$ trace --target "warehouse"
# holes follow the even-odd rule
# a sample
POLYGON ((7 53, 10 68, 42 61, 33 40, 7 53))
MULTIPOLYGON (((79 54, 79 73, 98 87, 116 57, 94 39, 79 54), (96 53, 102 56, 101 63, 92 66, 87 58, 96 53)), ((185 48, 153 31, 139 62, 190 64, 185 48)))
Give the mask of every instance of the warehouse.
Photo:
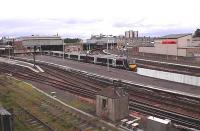
POLYGON ((171 56, 186 57, 191 57, 195 56, 200 53, 200 46, 195 44, 193 41, 192 34, 170 34, 172 35, 167 35, 159 38, 159 39, 154 40, 154 46, 152 47, 140 47, 139 50, 140 53, 156 54, 163 55, 171 56))
POLYGON ((47 50, 62 51, 63 49, 63 39, 62 41, 61 37, 57 36, 30 36, 26 37, 21 37, 16 39, 14 43, 14 45, 15 53, 19 53, 20 51, 20 53, 30 51, 32 51, 34 46, 36 46, 38 50, 38 51, 47 50))

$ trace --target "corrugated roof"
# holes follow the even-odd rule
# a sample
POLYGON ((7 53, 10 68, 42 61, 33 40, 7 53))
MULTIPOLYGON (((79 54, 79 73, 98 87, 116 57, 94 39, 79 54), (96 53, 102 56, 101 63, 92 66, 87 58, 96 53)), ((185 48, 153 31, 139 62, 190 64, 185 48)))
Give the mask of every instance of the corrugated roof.
POLYGON ((62 40, 61 37, 57 36, 27 36, 23 37, 19 37, 17 40, 62 40))
POLYGON ((110 86, 109 87, 102 89, 98 94, 98 95, 105 96, 106 97, 115 99, 118 98, 129 95, 122 89, 123 88, 110 86))
POLYGON ((170 34, 165 36, 159 37, 162 39, 177 39, 185 36, 192 35, 191 33, 186 33, 184 34, 170 34))

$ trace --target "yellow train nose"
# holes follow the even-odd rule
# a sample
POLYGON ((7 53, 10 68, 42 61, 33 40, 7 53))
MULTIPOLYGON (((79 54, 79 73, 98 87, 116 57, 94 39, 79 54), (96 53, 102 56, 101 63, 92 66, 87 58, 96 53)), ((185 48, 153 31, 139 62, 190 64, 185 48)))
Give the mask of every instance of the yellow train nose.
POLYGON ((135 64, 129 64, 129 69, 133 71, 136 71, 137 67, 137 65, 135 64))

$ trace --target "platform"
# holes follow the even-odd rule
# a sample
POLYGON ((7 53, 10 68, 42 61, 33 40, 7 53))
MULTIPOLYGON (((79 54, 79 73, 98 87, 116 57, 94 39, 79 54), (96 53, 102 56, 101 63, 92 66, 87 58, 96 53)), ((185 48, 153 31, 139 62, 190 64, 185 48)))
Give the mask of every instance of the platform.
POLYGON ((34 67, 35 66, 31 63, 26 62, 22 61, 16 60, 5 58, 0 57, 0 62, 11 64, 21 66, 29 69, 37 73, 41 72, 45 72, 37 65, 34 67))
MULTIPOLYGON (((139 75, 138 74, 131 71, 124 70, 113 68, 109 68, 109 70, 108 72, 108 68, 105 66, 96 65, 92 64, 75 61, 66 59, 64 60, 60 58, 58 58, 47 56, 38 56, 40 55, 36 56, 36 60, 59 64, 60 65, 66 66, 80 70, 96 74, 103 76, 108 77, 115 79, 120 79, 125 81, 129 81, 133 83, 140 84, 145 86, 154 87, 165 90, 168 90, 172 92, 180 92, 188 94, 193 94, 197 96, 200 96, 200 88, 199 86, 195 86, 173 82, 170 81, 153 78, 139 75)), ((25 57, 20 57, 23 58, 32 59, 32 57, 27 56, 25 57)))

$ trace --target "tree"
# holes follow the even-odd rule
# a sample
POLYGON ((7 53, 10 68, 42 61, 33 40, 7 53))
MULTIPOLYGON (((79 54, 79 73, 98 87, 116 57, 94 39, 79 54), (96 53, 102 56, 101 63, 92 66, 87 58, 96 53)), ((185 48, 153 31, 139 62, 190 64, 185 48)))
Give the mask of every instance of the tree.
POLYGON ((198 29, 194 32, 194 36, 192 37, 200 37, 200 29, 198 29))
POLYGON ((82 41, 78 38, 74 38, 74 39, 69 38, 65 38, 64 41, 64 43, 76 43, 82 41))

